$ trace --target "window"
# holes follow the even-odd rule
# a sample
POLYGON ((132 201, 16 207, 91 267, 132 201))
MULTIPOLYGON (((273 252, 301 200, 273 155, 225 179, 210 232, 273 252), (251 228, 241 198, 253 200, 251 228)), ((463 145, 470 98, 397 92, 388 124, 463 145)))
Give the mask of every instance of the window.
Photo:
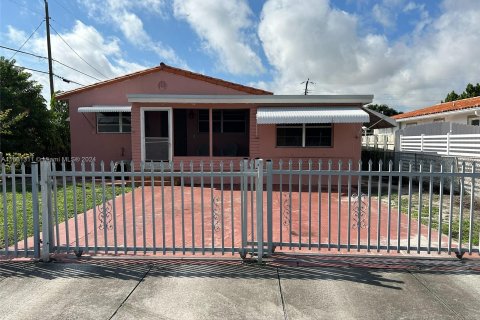
POLYGON ((332 125, 328 124, 282 124, 277 126, 277 147, 332 147, 332 125))
POLYGON ((101 113, 97 113, 97 132, 102 133, 127 133, 131 132, 131 112, 103 112, 101 113))
MULTIPOLYGON (((247 127, 247 120, 248 110, 212 110, 212 120, 213 132, 220 133, 246 133, 247 127)), ((199 124, 198 128, 200 133, 209 133, 209 110, 199 110, 199 124)))
POLYGON ((468 120, 468 124, 471 125, 476 126, 480 126, 480 118, 474 117, 469 117, 468 120))

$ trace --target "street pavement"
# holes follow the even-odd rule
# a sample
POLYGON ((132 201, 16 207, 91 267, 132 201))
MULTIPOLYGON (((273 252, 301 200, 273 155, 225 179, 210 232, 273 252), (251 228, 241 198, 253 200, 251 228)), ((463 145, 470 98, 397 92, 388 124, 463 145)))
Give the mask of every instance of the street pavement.
POLYGON ((1 308, 0 319, 37 319, 41 318, 58 319, 478 319, 480 308, 480 259, 467 258, 461 261, 454 258, 435 259, 384 257, 311 256, 276 257, 262 265, 254 263, 244 263, 240 260, 206 260, 116 259, 65 259, 61 261, 46 263, 27 261, 0 261, 0 296, 1 308))

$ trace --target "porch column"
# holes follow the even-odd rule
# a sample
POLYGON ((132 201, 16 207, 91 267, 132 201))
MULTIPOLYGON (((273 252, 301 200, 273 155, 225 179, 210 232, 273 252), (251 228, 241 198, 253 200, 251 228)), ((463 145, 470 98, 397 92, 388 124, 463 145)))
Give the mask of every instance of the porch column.
POLYGON ((213 155, 213 113, 212 108, 209 108, 209 157, 211 158, 213 155))

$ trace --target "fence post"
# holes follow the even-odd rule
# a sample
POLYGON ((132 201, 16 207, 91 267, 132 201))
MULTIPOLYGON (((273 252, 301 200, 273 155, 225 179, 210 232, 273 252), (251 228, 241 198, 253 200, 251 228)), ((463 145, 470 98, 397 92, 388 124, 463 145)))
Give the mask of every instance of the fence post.
POLYGON ((421 143, 420 148, 421 146, 421 152, 423 152, 424 144, 424 134, 421 134, 421 143))
POLYGON ((40 185, 41 189, 42 209, 42 246, 41 257, 44 262, 50 262, 50 255, 53 244, 52 212, 51 207, 51 184, 49 175, 51 170, 51 164, 49 161, 42 159, 40 165, 40 185))
POLYGON ((450 132, 448 132, 447 135, 447 149, 446 147, 447 156, 451 155, 450 154, 450 132))
POLYGON ((39 218, 39 209, 38 186, 38 162, 31 162, 31 173, 32 181, 31 179, 32 189, 32 204, 33 224, 34 232, 33 236, 34 240, 34 258, 40 258, 40 241, 39 218))
POLYGON ((273 235, 272 206, 272 190, 273 178, 272 174, 273 168, 273 164, 272 160, 267 160, 266 163, 267 185, 267 238, 268 254, 273 254, 273 235))
POLYGON ((242 232, 241 235, 242 239, 241 252, 241 256, 245 257, 246 253, 247 244, 247 240, 248 232, 247 234, 248 226, 248 189, 249 175, 247 174, 249 170, 249 162, 247 158, 242 160, 242 175, 241 177, 242 181, 241 186, 242 184, 242 189, 241 194, 243 206, 241 216, 241 228, 242 232))
POLYGON ((262 262, 263 252, 263 187, 263 174, 264 176, 263 167, 263 159, 257 159, 255 160, 257 172, 256 191, 256 212, 257 220, 256 218, 257 228, 257 240, 258 262, 260 263, 262 262))

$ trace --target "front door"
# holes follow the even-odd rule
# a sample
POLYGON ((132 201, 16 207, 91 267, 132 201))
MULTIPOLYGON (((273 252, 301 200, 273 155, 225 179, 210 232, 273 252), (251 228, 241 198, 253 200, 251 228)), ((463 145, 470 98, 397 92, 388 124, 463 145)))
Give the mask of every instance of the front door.
POLYGON ((149 110, 144 112, 144 133, 145 143, 144 147, 145 153, 145 161, 170 161, 170 145, 171 147, 170 138, 170 110, 149 110))

